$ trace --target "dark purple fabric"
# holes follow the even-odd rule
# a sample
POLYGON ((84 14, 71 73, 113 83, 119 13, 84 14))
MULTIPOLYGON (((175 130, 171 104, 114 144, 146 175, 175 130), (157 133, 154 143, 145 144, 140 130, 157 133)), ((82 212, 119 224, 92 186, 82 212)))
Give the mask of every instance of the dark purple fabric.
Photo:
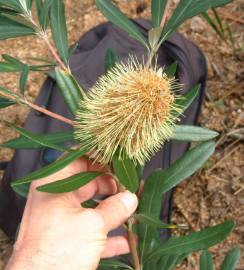
MULTIPOLYGON (((71 70, 79 82, 88 90, 96 81, 98 77, 104 73, 104 61, 107 48, 112 48, 119 56, 120 60, 125 59, 130 54, 136 55, 141 60, 146 54, 145 50, 138 42, 131 38, 124 32, 115 27, 109 23, 105 23, 94 28, 84 35, 80 40, 76 51, 71 59, 71 70)), ((183 93, 200 82, 202 86, 199 96, 185 113, 181 123, 188 124, 195 124, 198 116, 204 90, 206 78, 206 66, 205 59, 199 49, 192 43, 179 34, 175 32, 166 43, 159 49, 158 64, 162 66, 167 66, 178 60, 177 77, 180 83, 184 84, 183 93)), ((25 203, 25 200, 13 192, 10 186, 11 182, 43 166, 43 160, 44 150, 18 150, 9 164, 5 172, 1 186, 0 199, 0 226, 11 238, 15 235, 17 227, 21 219, 25 203)), ((161 168, 166 168, 182 155, 188 149, 188 144, 184 143, 169 142, 156 154, 146 166, 144 174, 145 179, 154 169, 161 168)), ((67 117, 71 117, 63 100, 53 80, 49 77, 44 83, 36 102, 38 104, 67 117)), ((32 110, 27 119, 25 125, 25 129, 38 133, 48 133, 68 130, 69 126, 56 120, 40 114, 32 110)), ((171 210, 172 191, 167 193, 163 200, 161 217, 167 222, 169 222, 171 210)), ((146 34, 146 29, 150 27, 149 22, 140 20, 136 22, 146 34)), ((167 231, 161 237, 168 237, 167 231)))

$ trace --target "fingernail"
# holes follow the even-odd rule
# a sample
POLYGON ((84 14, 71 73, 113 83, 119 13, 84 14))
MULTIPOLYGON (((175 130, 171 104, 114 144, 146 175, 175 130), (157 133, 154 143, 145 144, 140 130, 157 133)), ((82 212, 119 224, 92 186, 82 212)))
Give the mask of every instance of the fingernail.
POLYGON ((138 200, 136 195, 128 191, 122 193, 120 193, 120 197, 119 198, 122 202, 129 212, 131 212, 135 211, 135 208, 136 210, 138 204, 138 200))

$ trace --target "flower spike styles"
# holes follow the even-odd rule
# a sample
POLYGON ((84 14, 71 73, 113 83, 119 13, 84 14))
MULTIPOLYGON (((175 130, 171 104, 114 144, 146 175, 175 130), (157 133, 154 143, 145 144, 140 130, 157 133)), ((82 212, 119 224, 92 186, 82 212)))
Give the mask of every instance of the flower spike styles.
POLYGON ((147 67, 143 64, 140 64, 137 59, 130 57, 128 61, 124 63, 118 63, 113 68, 100 78, 93 88, 88 93, 84 100, 81 101, 79 107, 76 117, 75 128, 75 138, 81 142, 82 146, 89 146, 92 150, 92 157, 104 164, 108 164, 112 159, 115 153, 118 149, 121 156, 123 152, 136 163, 143 165, 155 152, 159 150, 163 143, 171 137, 176 119, 172 112, 175 111, 181 112, 181 108, 177 107, 175 102, 177 98, 174 91, 179 89, 180 85, 176 82, 174 78, 170 78, 163 72, 162 68, 154 67, 147 67))

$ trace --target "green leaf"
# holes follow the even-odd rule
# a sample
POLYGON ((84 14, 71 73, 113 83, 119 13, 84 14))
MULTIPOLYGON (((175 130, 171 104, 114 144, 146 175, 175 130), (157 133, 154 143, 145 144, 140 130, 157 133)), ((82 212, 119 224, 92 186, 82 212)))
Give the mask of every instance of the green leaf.
POLYGON ((147 48, 148 48, 148 44, 146 39, 140 31, 135 25, 132 21, 129 20, 127 16, 126 16, 109 0, 96 0, 96 4, 98 8, 103 14, 106 17, 114 24, 129 34, 129 35, 137 40, 143 45, 147 48))
POLYGON ((221 270, 235 270, 240 260, 240 258, 241 252, 239 247, 236 247, 234 248, 228 252, 221 267, 221 270))
POLYGON ((84 93, 83 91, 75 79, 69 72, 63 71, 58 68, 55 70, 56 80, 60 91, 63 97, 66 104, 72 113, 74 115, 75 115, 78 108, 79 102, 83 99, 84 93))
POLYGON ((15 192, 19 195, 24 198, 27 198, 28 196, 30 185, 30 183, 26 183, 28 184, 24 184, 13 188, 14 187, 12 187, 15 192))
MULTIPOLYGON (((27 137, 21 136, 20 137, 9 141, 2 144, 1 146, 3 147, 15 149, 37 149, 43 148, 47 147, 36 142, 29 140, 27 137)), ((68 132, 61 132, 45 134, 41 134, 39 133, 34 135, 38 136, 39 140, 44 141, 49 144, 58 144, 63 143, 68 141, 72 141, 74 140, 72 131, 68 132)))
POLYGON ((160 193, 165 193, 190 176, 202 167, 209 158, 214 152, 215 148, 215 142, 209 141, 200 144, 185 153, 185 154, 166 170, 158 170, 152 173, 151 177, 158 178, 158 189, 162 192, 160 193))
POLYGON ((154 28, 160 26, 162 20, 166 5, 168 0, 152 0, 151 8, 152 20, 152 25, 154 28))
POLYGON ((177 263, 178 257, 178 255, 174 255, 176 254, 172 255, 168 255, 162 256, 159 263, 158 264, 159 269, 168 270, 173 270, 177 263))
POLYGON ((27 139, 31 141, 36 144, 38 144, 43 147, 51 148, 61 152, 71 151, 70 150, 64 147, 60 146, 57 145, 48 141, 43 140, 43 138, 40 138, 38 135, 21 128, 18 127, 13 124, 9 123, 6 124, 15 130, 27 139))
POLYGON ((81 206, 85 208, 96 208, 97 207, 99 203, 96 201, 92 199, 86 201, 82 203, 81 202, 81 206))
POLYGON ((9 63, 1 62, 0 63, 0 72, 17 72, 21 70, 20 68, 15 66, 15 65, 9 63))
POLYGON ((54 1, 55 0, 45 0, 45 2, 43 4, 42 8, 40 12, 40 23, 42 27, 44 30, 47 29, 48 25, 49 25, 50 17, 50 12, 52 5, 54 1))
POLYGON ((0 5, 3 5, 4 6, 13 8, 17 10, 20 10, 20 5, 19 0, 0 0, 0 5))
POLYGON ((81 172, 83 173, 79 173, 67 178, 50 183, 37 187, 37 190, 41 192, 56 193, 63 193, 70 192, 74 191, 87 184, 91 181, 95 179, 97 177, 103 174, 104 173, 98 172, 81 172))
MULTIPOLYGON (((140 199, 139 208, 139 213, 150 216, 151 218, 160 219, 160 214, 162 202, 163 195, 160 189, 158 189, 158 185, 159 179, 151 174, 145 183, 144 189, 140 199)), ((138 229, 139 242, 138 245, 140 256, 140 260, 144 263, 144 258, 157 244, 159 236, 153 227, 143 224, 139 224, 138 229)))
POLYGON ((29 74, 30 70, 29 66, 27 65, 26 64, 23 68, 23 70, 20 77, 19 84, 20 92, 23 94, 25 90, 29 74))
MULTIPOLYGON (((183 108, 183 111, 185 111, 191 104, 198 95, 199 94, 200 86, 202 85, 198 84, 189 90, 177 100, 176 105, 178 107, 183 108)), ((173 115, 176 117, 180 116, 180 113, 177 111, 172 111, 173 115)))
POLYGON ((30 27, 27 26, 4 16, 5 15, 0 14, 0 40, 4 40, 5 39, 18 37, 22 36, 33 35, 35 34, 35 30, 30 27))
POLYGON ((26 176, 22 177, 11 184, 11 185, 15 191, 16 186, 17 187, 27 183, 31 183, 34 180, 46 177, 57 172, 58 171, 62 169, 74 161, 85 155, 88 151, 88 149, 83 148, 81 149, 75 150, 56 161, 55 162, 44 167, 31 173, 26 176))
POLYGON ((197 126, 180 125, 176 125, 174 129, 174 133, 172 138, 173 140, 184 141, 196 141, 194 142, 202 141, 206 141, 214 138, 218 136, 219 134, 216 132, 206 128, 197 127, 197 126))
POLYGON ((113 260, 114 259, 110 259, 108 260, 101 260, 99 265, 99 269, 106 270, 104 269, 108 270, 108 266, 109 268, 110 269, 128 269, 133 270, 133 268, 126 264, 119 261, 113 260))
POLYGON ((124 185, 128 190, 132 192, 136 192, 138 190, 139 184, 139 179, 137 173, 136 167, 133 162, 133 161, 124 155, 121 157, 120 157, 116 154, 115 154, 112 161, 114 171, 116 176, 120 183, 124 185))
POLYGON ((32 4, 33 0, 25 0, 27 5, 28 10, 31 10, 32 6, 32 4))
MULTIPOLYGON (((157 170, 152 173, 148 178, 145 184, 144 190, 141 197, 140 202, 139 209, 139 213, 145 214, 153 218, 158 219, 160 218, 160 214, 163 194, 191 175, 196 171, 203 166, 206 161, 214 151, 215 145, 213 142, 205 142, 185 153, 185 154, 166 170, 157 170)), ((151 239, 155 233, 152 229, 145 225, 141 225, 139 228, 139 248, 142 260, 151 249, 150 243, 151 239)))
POLYGON ((134 215, 135 219, 136 219, 141 223, 147 224, 148 225, 154 228, 163 229, 175 229, 179 227, 176 225, 163 223, 161 220, 153 218, 147 215, 143 214, 139 213, 141 214, 136 214, 134 215))
POLYGON ((70 61, 71 56, 74 54, 77 49, 77 47, 80 45, 78 43, 74 43, 69 49, 69 58, 68 58, 70 61))
POLYGON ((233 230, 235 225, 233 221, 227 221, 225 223, 208 228, 198 232, 195 232, 187 236, 184 236, 172 238, 167 242, 161 246, 155 249, 152 253, 147 256, 146 261, 149 261, 153 259, 158 256, 161 256, 167 254, 169 255, 195 252, 201 250, 207 249, 223 241, 233 230))
POLYGON ((213 270, 213 262, 211 253, 208 251, 206 250, 202 252, 200 259, 200 270, 213 270))
POLYGON ((63 1, 64 0, 54 0, 52 1, 50 17, 51 24, 52 36, 56 46, 58 52, 60 56, 65 63, 67 66, 68 64, 68 59, 69 55, 68 48, 68 38, 66 22, 65 13, 65 7, 63 1))
POLYGON ((170 65, 165 71, 168 77, 174 77, 176 73, 178 65, 178 61, 176 61, 170 65))
POLYGON ((0 14, 11 15, 16 16, 20 14, 19 12, 11 8, 3 7, 0 6, 0 14))
POLYGON ((4 98, 0 98, 0 109, 10 106, 16 104, 16 103, 10 100, 4 98))
POLYGON ((210 0, 212 1, 206 0, 181 0, 174 12, 173 14, 166 25, 162 35, 164 40, 173 32, 185 21, 209 9, 210 8, 212 8, 225 5, 233 1, 231 0, 210 0))
POLYGON ((118 55, 110 48, 108 49, 107 49, 105 57, 105 71, 107 71, 114 67, 114 66, 116 63, 117 61, 118 63, 118 55))
POLYGON ((18 66, 21 71, 22 69, 25 64, 18 59, 11 56, 7 54, 3 54, 2 57, 6 62, 10 63, 15 66, 16 66, 16 69, 18 66))
POLYGON ((35 1, 35 5, 37 12, 39 21, 41 24, 40 16, 43 5, 43 1, 41 0, 34 0, 35 1))
MULTIPOLYGON (((7 98, 3 95, 4 94, 5 94, 9 96, 14 100, 12 101, 15 101, 21 102, 21 100, 18 95, 17 95, 11 91, 7 89, 0 86, 0 97, 1 95, 3 98, 7 98), (4 93, 2 94, 1 93, 1 92, 4 93)), ((9 99, 10 101, 10 98, 9 99)))

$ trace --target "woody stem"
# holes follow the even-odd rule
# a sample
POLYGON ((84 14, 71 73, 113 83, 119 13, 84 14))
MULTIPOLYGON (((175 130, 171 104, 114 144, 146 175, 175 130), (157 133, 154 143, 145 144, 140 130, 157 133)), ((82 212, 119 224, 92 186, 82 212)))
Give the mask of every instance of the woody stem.
POLYGON ((133 220, 131 219, 130 218, 127 222, 128 238, 130 248, 133 261, 134 266, 134 270, 142 270, 139 258, 137 249, 135 240, 134 235, 132 228, 133 224, 133 220))
POLYGON ((44 108, 34 104, 26 100, 19 98, 19 99, 12 96, 11 95, 4 92, 0 91, 0 96, 4 97, 10 100, 12 100, 20 104, 28 105, 31 108, 42 113, 58 120, 73 126, 74 125, 74 121, 71 120, 60 115, 50 111, 44 108))

